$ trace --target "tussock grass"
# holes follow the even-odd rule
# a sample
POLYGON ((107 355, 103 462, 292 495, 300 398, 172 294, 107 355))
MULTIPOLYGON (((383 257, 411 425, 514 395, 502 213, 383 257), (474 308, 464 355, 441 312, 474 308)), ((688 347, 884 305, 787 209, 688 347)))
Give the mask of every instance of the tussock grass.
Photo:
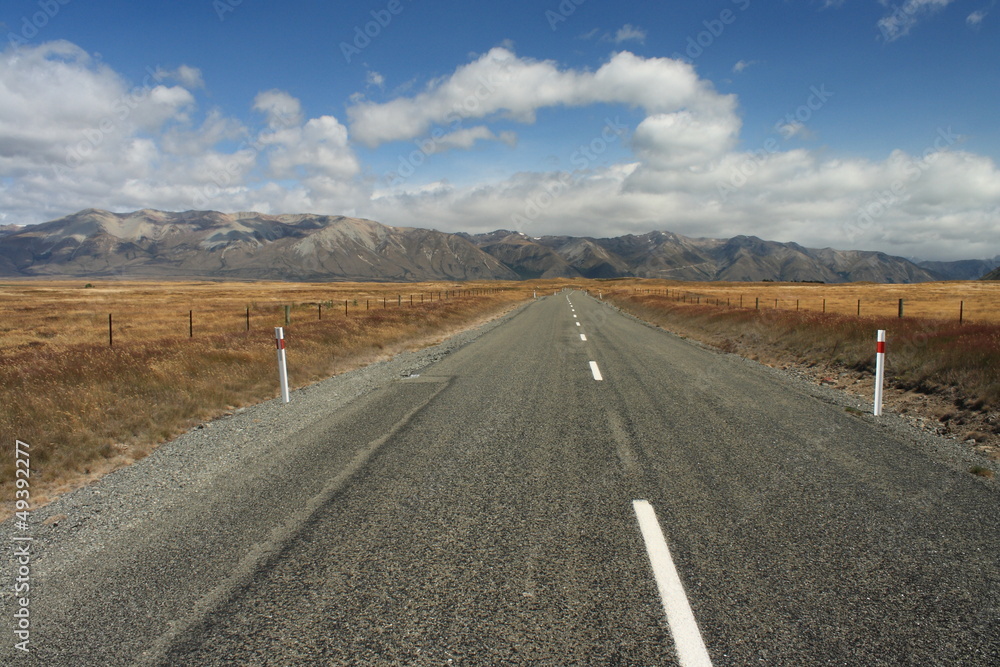
POLYGON ((528 296, 519 285, 489 283, 392 285, 372 284, 96 283, 92 289, 80 284, 27 282, 0 290, 0 400, 3 406, 0 412, 0 500, 5 501, 0 516, 9 514, 13 492, 15 438, 31 444, 32 500, 41 501, 148 454, 158 444, 226 411, 278 396, 273 326, 284 326, 284 304, 291 304, 291 324, 286 327, 289 375, 294 388, 364 365, 397 351, 437 342, 452 332, 498 313, 528 296), (107 312, 114 313, 114 346, 108 346, 107 312), (195 336, 189 337, 189 314, 195 312, 195 336), (246 306, 251 310, 251 329, 246 331, 246 306), (317 303, 324 305, 321 321, 317 303))
POLYGON ((842 284, 786 283, 756 282, 752 283, 655 281, 630 281, 618 285, 617 289, 635 294, 669 292, 671 296, 686 296, 689 301, 700 300, 702 304, 739 306, 741 298, 743 307, 752 309, 759 303, 759 309, 824 313, 857 316, 859 300, 861 304, 860 315, 867 317, 897 317, 899 299, 904 299, 904 318, 959 320, 960 311, 965 322, 1000 322, 1000 281, 955 281, 906 284, 847 283, 842 284))

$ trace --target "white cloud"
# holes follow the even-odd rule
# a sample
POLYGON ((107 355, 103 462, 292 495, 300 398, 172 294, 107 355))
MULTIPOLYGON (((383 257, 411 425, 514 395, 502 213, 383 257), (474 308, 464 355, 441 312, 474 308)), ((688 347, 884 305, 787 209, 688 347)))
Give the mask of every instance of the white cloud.
POLYGON ((803 123, 796 120, 788 120, 777 124, 777 129, 785 140, 795 137, 805 138, 810 136, 807 126, 803 123))
POLYGON ((469 128, 463 128, 443 135, 435 140, 421 142, 422 149, 427 154, 441 153, 453 149, 471 149, 479 141, 498 141, 512 147, 516 145, 517 138, 515 133, 508 131, 502 132, 498 135, 485 126, 477 126, 469 128))
POLYGON ((736 74, 740 74, 748 68, 754 65, 759 64, 759 61, 754 60, 748 61, 742 59, 735 63, 732 68, 732 72, 736 74))
POLYGON ((703 118, 686 111, 652 115, 643 120, 636 129, 633 138, 633 144, 637 155, 645 165, 658 169, 698 168, 707 165, 720 158, 734 146, 739 129, 739 123, 735 116, 725 116, 717 118, 703 118))
POLYGON ((368 85, 380 88, 384 88, 385 79, 383 75, 375 71, 368 71, 366 75, 366 81, 368 85))
POLYGON ((157 72, 150 72, 139 85, 131 86, 119 75, 93 59, 79 47, 63 40, 34 46, 12 47, 0 54, 0 155, 0 174, 11 174, 46 167, 59 166, 74 168, 84 164, 114 161, 137 131, 160 132, 172 123, 186 122, 195 99, 184 87, 159 85, 157 72))
POLYGON ((245 210, 259 204, 274 210, 351 211, 368 199, 368 188, 359 180, 360 166, 349 141, 346 128, 332 115, 305 120, 299 101, 282 90, 260 92, 251 105, 265 116, 269 127, 258 134, 216 108, 201 113, 193 93, 183 85, 165 85, 169 78, 193 86, 203 85, 199 69, 184 65, 173 71, 151 70, 137 86, 69 42, 53 42, 0 51, 0 207, 17 221, 31 223, 88 207, 128 210, 151 207, 172 210, 212 207, 223 210, 245 210), (267 175, 291 181, 277 185, 266 180, 267 175))
MULTIPOLYGON (((909 34, 912 28, 916 26, 920 19, 944 8, 956 0, 906 0, 900 5, 893 5, 892 11, 878 21, 877 25, 884 40, 890 42, 909 34)), ((885 0, 883 0, 883 4, 887 4, 885 0)))
POLYGON ((928 160, 898 151, 883 161, 853 160, 821 160, 809 151, 798 149, 774 153, 761 162, 754 154, 730 152, 699 169, 666 164, 661 170, 633 163, 576 172, 520 173, 501 181, 465 187, 437 187, 428 192, 414 187, 407 192, 382 193, 368 206, 369 216, 396 225, 433 225, 445 230, 488 231, 499 228, 513 228, 531 235, 570 234, 602 237, 660 229, 697 237, 723 238, 741 233, 817 247, 881 249, 894 254, 954 259, 997 255, 995 230, 1000 223, 1000 169, 988 158, 956 151, 936 153, 928 160), (718 187, 743 169, 750 175, 723 197, 718 187))
POLYGON ((966 19, 967 24, 972 27, 977 28, 981 25, 982 22, 988 14, 988 10, 978 10, 969 14, 966 19))
POLYGON ((647 36, 646 31, 630 24, 626 24, 617 30, 611 39, 614 43, 619 44, 628 41, 636 41, 640 43, 644 43, 647 36))
POLYGON ((691 65, 666 58, 642 58, 629 52, 619 52, 595 72, 559 69, 555 63, 518 57, 505 48, 496 48, 469 64, 459 67, 452 75, 431 82, 425 91, 411 97, 400 97, 385 103, 362 102, 349 107, 347 112, 353 137, 371 148, 390 141, 412 139, 425 135, 433 124, 454 124, 465 119, 501 116, 532 124, 538 109, 561 106, 583 106, 603 102, 641 107, 650 113, 667 113, 683 109, 713 114, 732 114, 735 108, 734 96, 718 94, 709 83, 699 79, 691 65))
POLYGON ((360 172, 360 166, 354 153, 348 144, 347 129, 333 116, 323 116, 308 120, 303 127, 292 127, 261 135, 261 143, 272 148, 268 153, 271 177, 282 179, 293 178, 300 175, 318 175, 349 180, 360 172))
POLYGON ((175 80, 188 89, 197 89, 204 88, 205 86, 201 70, 187 65, 181 65, 175 70, 166 70, 159 68, 155 71, 159 79, 170 78, 175 80))
POLYGON ((287 127, 300 124, 304 118, 299 100, 287 93, 276 89, 267 91, 263 91, 256 96, 253 103, 253 109, 264 113, 270 127, 275 128, 287 127))

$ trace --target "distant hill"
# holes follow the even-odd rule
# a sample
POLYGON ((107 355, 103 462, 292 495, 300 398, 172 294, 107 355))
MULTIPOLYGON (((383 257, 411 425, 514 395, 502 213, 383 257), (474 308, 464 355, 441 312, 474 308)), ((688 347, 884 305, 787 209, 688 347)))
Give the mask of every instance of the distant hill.
POLYGON ((794 243, 767 241, 751 236, 739 236, 729 239, 688 238, 674 233, 662 232, 599 239, 564 236, 550 236, 531 238, 516 232, 500 231, 467 237, 523 277, 580 276, 590 278, 638 277, 702 281, 759 281, 763 280, 792 281, 910 283, 941 279, 938 275, 905 259, 878 252, 806 248, 794 243))
POLYGON ((997 268, 982 277, 982 280, 1000 280, 1000 268, 997 268))
POLYGON ((145 210, 125 214, 89 209, 60 219, 32 226, 0 236, 0 274, 32 276, 124 276, 140 278, 181 277, 299 280, 418 281, 428 280, 517 279, 515 272, 461 236, 429 230, 386 226, 373 221, 340 216, 302 215, 227 214, 211 211, 166 212, 145 210))
POLYGON ((918 264, 878 252, 806 248, 797 244, 768 241, 752 236, 737 236, 730 239, 691 238, 663 231, 609 238, 562 236, 529 237, 519 232, 500 230, 485 234, 453 234, 418 228, 389 226, 366 219, 308 214, 276 215, 208 211, 166 212, 146 209, 127 214, 91 209, 38 225, 0 228, 0 276, 177 278, 396 281, 558 278, 606 278, 637 277, 689 280, 794 281, 908 283, 971 275, 977 270, 977 261, 918 264))
POLYGON ((1000 255, 990 260, 963 260, 947 262, 933 261, 923 261, 915 262, 921 267, 933 272, 946 280, 977 280, 1000 266, 1000 255))

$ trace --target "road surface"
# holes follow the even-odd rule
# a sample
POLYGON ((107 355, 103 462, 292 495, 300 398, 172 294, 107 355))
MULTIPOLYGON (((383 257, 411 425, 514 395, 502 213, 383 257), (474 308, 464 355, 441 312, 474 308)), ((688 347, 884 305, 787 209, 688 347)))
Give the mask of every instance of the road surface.
POLYGON ((579 291, 544 296, 461 350, 316 419, 264 459, 254 459, 144 520, 120 527, 117 539, 77 550, 71 562, 55 548, 37 563, 31 654, 14 656, 20 665, 293 665, 297 664, 502 665, 981 665, 1000 664, 1000 503, 994 486, 947 465, 911 440, 788 383, 753 363, 716 353, 630 319, 579 291))

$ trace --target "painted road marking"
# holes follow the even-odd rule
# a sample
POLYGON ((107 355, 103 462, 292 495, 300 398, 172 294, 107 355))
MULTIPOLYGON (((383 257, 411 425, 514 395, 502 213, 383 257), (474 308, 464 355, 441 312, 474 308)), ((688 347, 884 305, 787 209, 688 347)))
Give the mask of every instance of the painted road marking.
POLYGON ((586 341, 587 339, 585 335, 581 333, 580 335, 580 339, 583 341, 586 341))
POLYGON ((589 363, 593 376, 596 381, 602 381, 603 378, 599 369, 596 361, 590 361, 589 363))
POLYGON ((574 319, 577 319, 577 315, 573 314, 575 315, 573 315, 574 319))
POLYGON ((576 322, 576 326, 581 326, 581 323, 580 322, 576 322))
POLYGON ((645 543, 678 656, 681 667, 711 667, 712 664, 672 559, 653 507, 645 500, 633 500, 633 505, 645 543))

